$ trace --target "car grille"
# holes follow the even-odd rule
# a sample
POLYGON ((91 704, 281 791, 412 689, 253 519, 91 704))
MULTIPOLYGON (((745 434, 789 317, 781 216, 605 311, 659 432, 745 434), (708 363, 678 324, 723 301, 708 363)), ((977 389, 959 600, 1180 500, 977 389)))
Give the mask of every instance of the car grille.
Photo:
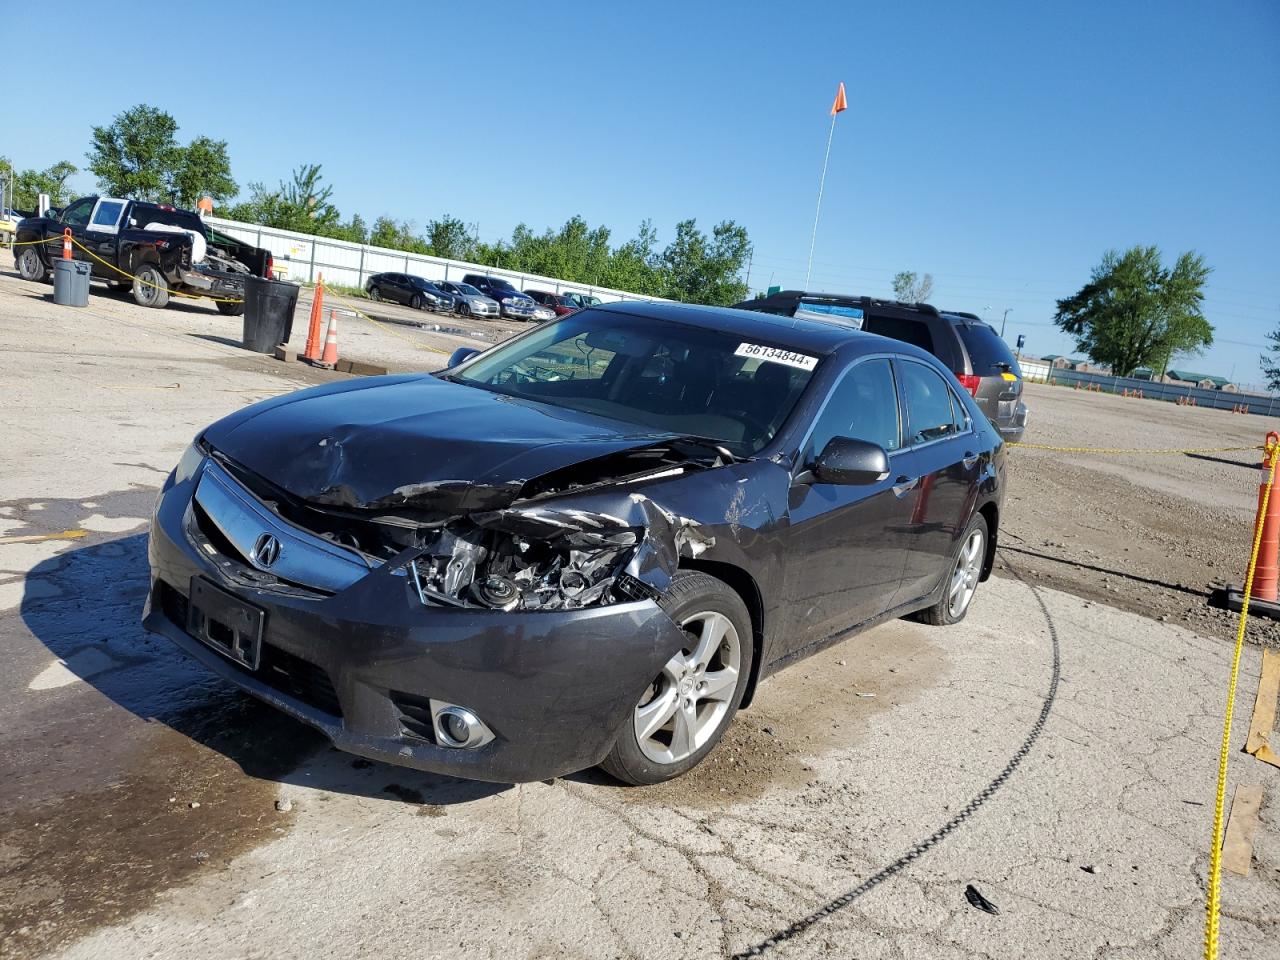
MULTIPOLYGON (((256 671, 230 658, 225 661, 244 674, 252 676, 278 691, 337 719, 342 718, 342 709, 330 676, 323 668, 269 643, 264 639, 262 643, 260 664, 256 671)), ((186 596, 165 581, 157 581, 155 602, 165 617, 183 630, 187 630, 189 602, 186 596)))

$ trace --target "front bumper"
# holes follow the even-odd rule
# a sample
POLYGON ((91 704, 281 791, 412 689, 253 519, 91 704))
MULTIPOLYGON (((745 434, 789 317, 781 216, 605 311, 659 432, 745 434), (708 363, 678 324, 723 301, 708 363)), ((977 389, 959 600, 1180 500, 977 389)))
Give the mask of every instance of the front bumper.
POLYGON ((652 600, 557 612, 507 612, 422 606, 408 579, 380 567, 345 589, 330 595, 285 585, 256 586, 243 559, 218 553, 201 531, 191 504, 199 474, 166 490, 157 503, 148 549, 152 586, 143 620, 147 630, 163 635, 225 679, 326 734, 337 747, 354 754, 439 773, 495 782, 524 782, 555 777, 593 766, 603 758, 643 689, 686 640, 678 627, 652 600), (190 578, 199 575, 265 612, 261 664, 252 671, 190 635, 185 628, 190 578), (493 741, 474 749, 439 746, 421 715, 428 698, 467 707, 493 731, 493 741))

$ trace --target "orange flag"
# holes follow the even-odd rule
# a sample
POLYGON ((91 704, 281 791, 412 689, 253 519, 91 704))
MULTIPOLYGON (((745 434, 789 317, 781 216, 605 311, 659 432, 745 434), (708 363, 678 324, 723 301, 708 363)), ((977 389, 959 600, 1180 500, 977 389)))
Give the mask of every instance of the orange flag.
POLYGON ((833 117, 837 114, 847 109, 847 103, 844 83, 840 82, 836 96, 829 114, 833 117))

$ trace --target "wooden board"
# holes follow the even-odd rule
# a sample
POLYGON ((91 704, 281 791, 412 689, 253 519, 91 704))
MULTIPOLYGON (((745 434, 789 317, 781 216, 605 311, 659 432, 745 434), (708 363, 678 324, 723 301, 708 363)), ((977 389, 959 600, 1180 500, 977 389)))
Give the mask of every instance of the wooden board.
POLYGON ((1275 725, 1277 702, 1280 697, 1280 653, 1268 648, 1263 650, 1260 680, 1245 750, 1260 759, 1280 767, 1280 758, 1270 744, 1270 736, 1275 725))
POLYGON ((1222 862, 1225 869, 1242 876, 1250 875, 1253 838, 1259 824, 1259 813, 1263 796, 1262 785, 1240 785, 1235 790, 1224 840, 1222 862))

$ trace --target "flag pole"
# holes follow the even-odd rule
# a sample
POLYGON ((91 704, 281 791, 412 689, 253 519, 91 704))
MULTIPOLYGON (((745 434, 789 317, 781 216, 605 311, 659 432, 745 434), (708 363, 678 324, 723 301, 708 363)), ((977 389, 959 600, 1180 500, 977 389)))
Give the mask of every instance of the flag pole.
POLYGON ((825 179, 833 137, 836 118, 837 114, 833 112, 831 122, 822 171, 812 234, 804 288, 808 290, 811 272, 813 255, 816 242, 816 233, 820 216, 821 205, 825 184, 825 179))

